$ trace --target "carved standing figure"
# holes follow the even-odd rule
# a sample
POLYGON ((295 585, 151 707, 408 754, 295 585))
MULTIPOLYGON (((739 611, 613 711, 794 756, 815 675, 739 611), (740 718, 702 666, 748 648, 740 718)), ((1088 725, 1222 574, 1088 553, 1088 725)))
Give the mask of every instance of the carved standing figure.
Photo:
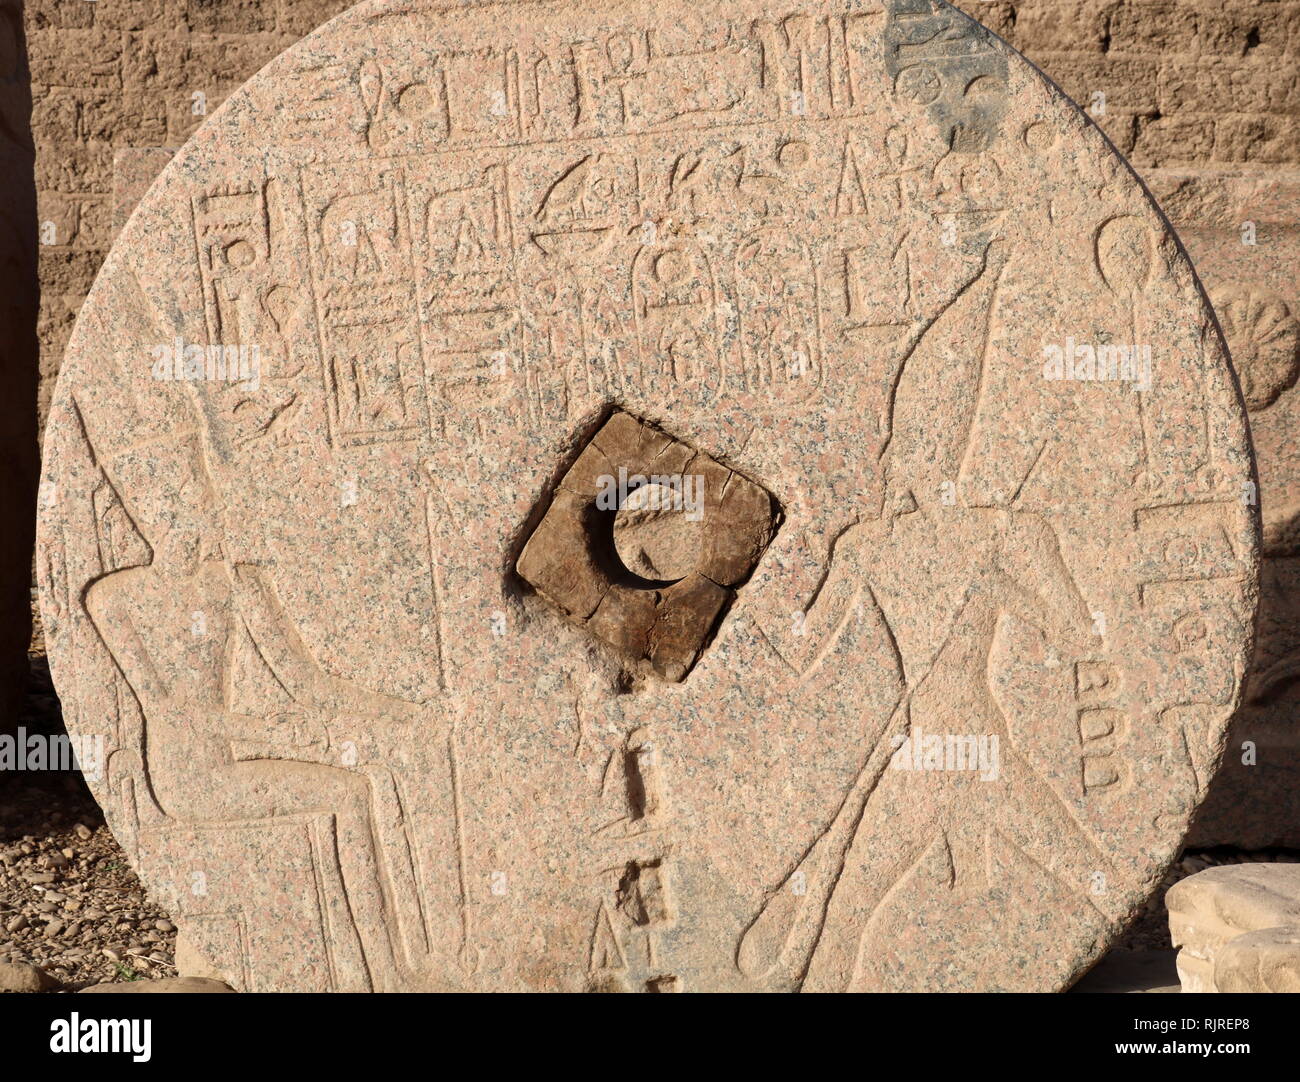
POLYGON ((873 928, 892 888, 919 864, 939 877, 930 888, 976 893, 990 887, 992 834, 996 832, 1109 916, 1106 898, 1086 893, 1092 876, 1109 865, 1095 843, 1083 849, 1090 857, 1060 867, 1058 837, 1087 834, 1055 791, 1017 747, 990 685, 990 661, 1004 616, 1036 627, 1063 655, 1078 657, 1096 649, 1088 609, 1061 557, 1054 532, 1045 518, 1007 506, 975 506, 958 496, 973 427, 1005 256, 996 242, 987 253, 981 274, 933 325, 903 365, 894 393, 889 443, 884 454, 884 496, 879 514, 862 519, 836 538, 828 570, 806 614, 809 625, 838 635, 848 623, 818 606, 862 606, 876 613, 896 652, 903 687, 891 717, 832 821, 765 905, 740 942, 738 964, 749 976, 811 991, 871 990, 869 962, 873 928), (891 757, 911 732, 995 741, 999 760, 995 778, 973 771, 889 770, 891 757), (970 325, 983 326, 983 355, 972 365, 952 345, 970 325), (953 421, 940 429, 925 421, 937 412, 953 421))

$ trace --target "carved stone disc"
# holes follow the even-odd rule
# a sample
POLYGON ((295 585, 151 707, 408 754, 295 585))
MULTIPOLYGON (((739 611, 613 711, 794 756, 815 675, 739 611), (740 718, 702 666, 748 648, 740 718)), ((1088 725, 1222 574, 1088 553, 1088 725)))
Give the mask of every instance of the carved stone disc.
POLYGON ((656 8, 625 2, 438 5, 366 2, 302 41, 231 97, 165 171, 124 230, 78 320, 48 430, 39 578, 54 673, 74 735, 103 738, 108 765, 93 787, 147 885, 236 986, 255 989, 1058 989, 1091 964, 1160 877, 1216 764, 1251 640, 1258 542, 1244 413, 1218 332, 1186 257, 1138 182, 1091 123, 1023 59, 950 7, 926 0, 796 3, 708 0, 656 8))

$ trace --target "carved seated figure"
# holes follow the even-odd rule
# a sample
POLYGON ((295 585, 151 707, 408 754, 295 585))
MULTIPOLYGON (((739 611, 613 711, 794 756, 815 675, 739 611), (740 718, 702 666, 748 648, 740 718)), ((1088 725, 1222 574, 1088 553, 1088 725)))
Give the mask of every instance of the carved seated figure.
MULTIPOLYGON (((393 932, 414 889, 408 846, 392 781, 385 770, 360 772, 329 742, 329 720, 348 717, 365 719, 365 730, 428 720, 421 707, 364 690, 321 670, 296 632, 263 568, 224 559, 218 531, 204 511, 213 505, 205 470, 190 446, 187 465, 192 482, 155 514, 151 563, 114 571, 95 581, 85 593, 85 608, 147 716, 145 783, 167 815, 184 822, 231 822, 301 815, 331 817, 334 829, 321 856, 323 877, 336 879, 356 931, 358 964, 340 978, 343 988, 397 987, 400 973, 393 932), (293 701, 294 713, 260 719, 231 711, 232 656, 240 636, 248 636, 261 659, 293 701)), ((144 521, 152 509, 133 509, 135 520, 144 521)))

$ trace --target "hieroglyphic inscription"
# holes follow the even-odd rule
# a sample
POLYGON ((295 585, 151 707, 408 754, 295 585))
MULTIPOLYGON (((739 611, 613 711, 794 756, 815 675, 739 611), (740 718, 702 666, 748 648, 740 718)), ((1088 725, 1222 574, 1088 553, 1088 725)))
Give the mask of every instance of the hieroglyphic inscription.
POLYGON ((342 178, 332 171, 306 172, 303 178, 313 276, 316 286, 325 381, 329 392, 331 422, 336 439, 345 444, 409 437, 427 426, 416 282, 405 188, 399 172, 378 168, 342 178))

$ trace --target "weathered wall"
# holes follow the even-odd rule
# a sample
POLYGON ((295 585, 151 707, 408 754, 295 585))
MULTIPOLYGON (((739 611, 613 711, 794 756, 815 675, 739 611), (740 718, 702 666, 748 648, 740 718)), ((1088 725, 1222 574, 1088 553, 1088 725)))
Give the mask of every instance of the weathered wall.
POLYGON ((1287 0, 997 0, 968 0, 957 5, 999 33, 1044 69, 1076 101, 1086 108, 1137 168, 1242 164, 1272 165, 1300 161, 1300 3, 1287 0))
POLYGON ((30 631, 30 565, 33 540, 36 473, 36 373, 38 348, 34 330, 37 304, 37 258, 30 85, 25 58, 21 5, 15 0, 0 0, 0 523, 0 704, 0 734, 11 732, 17 727, 17 713, 26 675, 26 649, 30 631))

